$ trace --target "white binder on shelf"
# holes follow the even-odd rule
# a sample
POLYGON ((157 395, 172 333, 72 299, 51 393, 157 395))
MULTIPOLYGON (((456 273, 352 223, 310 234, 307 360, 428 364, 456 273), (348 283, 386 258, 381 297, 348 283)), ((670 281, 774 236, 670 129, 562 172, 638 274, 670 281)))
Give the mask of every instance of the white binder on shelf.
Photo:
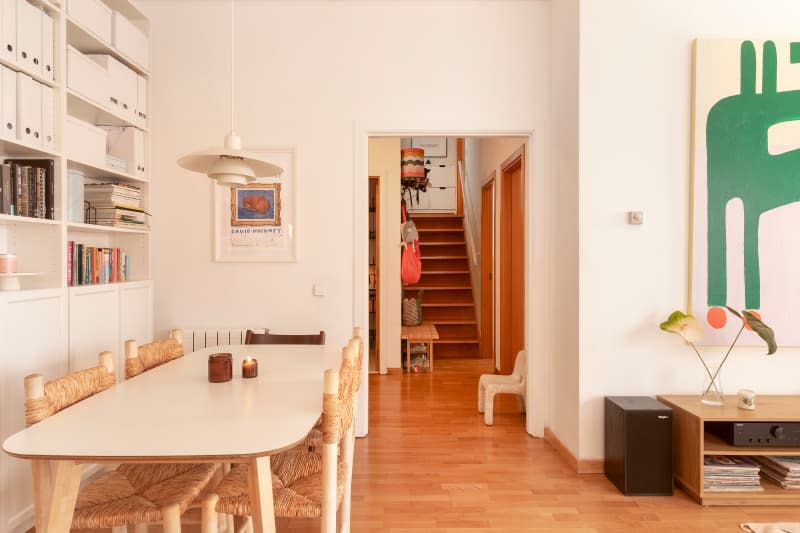
POLYGON ((0 66, 0 119, 2 122, 2 130, 0 134, 3 138, 13 139, 17 139, 17 73, 5 66, 0 66))
POLYGON ((71 45, 67 45, 67 84, 68 88, 95 102, 104 108, 112 108, 109 99, 110 91, 108 74, 104 68, 83 54, 71 45))
POLYGON ((41 11, 42 37, 41 62, 42 62, 42 77, 48 80, 54 80, 54 21, 50 16, 41 11))
POLYGON ((50 87, 44 85, 40 85, 42 93, 42 102, 41 106, 42 112, 42 145, 44 149, 55 151, 55 123, 54 90, 50 87))
POLYGON ((29 3, 25 0, 17 0, 17 64, 24 69, 40 76, 42 72, 41 48, 42 50, 42 30, 41 11, 29 3))
POLYGON ((34 80, 28 75, 21 73, 17 73, 17 138, 28 144, 42 146, 42 138, 41 134, 42 124, 42 93, 41 89, 42 85, 34 80))
POLYGON ((17 6, 16 8, 17 0, 0 0, 0 54, 5 60, 15 62, 17 57, 17 6))
POLYGON ((138 126, 142 128, 146 128, 147 122, 147 100, 148 96, 147 91, 147 78, 138 74, 137 93, 137 105, 135 111, 135 121, 138 126))

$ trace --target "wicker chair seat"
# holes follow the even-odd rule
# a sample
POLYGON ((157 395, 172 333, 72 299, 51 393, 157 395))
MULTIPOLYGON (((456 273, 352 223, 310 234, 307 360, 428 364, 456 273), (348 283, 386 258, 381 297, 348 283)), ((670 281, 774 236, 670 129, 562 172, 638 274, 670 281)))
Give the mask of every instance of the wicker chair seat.
MULTIPOLYGON (((271 457, 273 496, 275 516, 283 518, 319 518, 322 514, 322 457, 318 452, 294 448, 271 457)), ((248 493, 248 466, 244 464, 235 464, 215 491, 219 496, 216 507, 217 512, 242 516, 248 516, 252 513, 248 493)), ((337 467, 337 506, 341 503, 346 475, 346 465, 339 459, 337 467)))
POLYGON ((169 505, 178 504, 181 515, 201 493, 211 480, 220 465, 214 464, 122 464, 117 469, 104 473, 79 492, 72 523, 72 529, 98 529, 137 524, 147 524, 162 521, 161 509, 169 505))

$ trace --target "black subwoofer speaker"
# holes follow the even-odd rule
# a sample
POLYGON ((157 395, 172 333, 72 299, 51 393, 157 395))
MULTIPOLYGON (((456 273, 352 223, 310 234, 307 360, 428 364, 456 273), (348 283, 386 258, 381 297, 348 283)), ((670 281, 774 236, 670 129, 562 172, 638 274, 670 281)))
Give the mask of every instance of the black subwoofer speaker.
POLYGON ((652 398, 641 396, 616 396, 605 398, 605 474, 618 488, 624 495, 673 495, 672 455, 672 409, 652 398))

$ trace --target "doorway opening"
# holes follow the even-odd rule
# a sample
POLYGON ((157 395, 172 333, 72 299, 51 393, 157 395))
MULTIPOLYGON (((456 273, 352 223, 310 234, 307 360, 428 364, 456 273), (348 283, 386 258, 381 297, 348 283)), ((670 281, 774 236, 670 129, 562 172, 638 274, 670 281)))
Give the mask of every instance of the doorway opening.
MULTIPOLYGON (((453 135, 448 137, 387 135, 366 135, 369 184, 366 188, 369 199, 369 282, 366 286, 370 332, 370 356, 375 351, 380 356, 370 360, 369 371, 384 374, 408 372, 406 342, 401 342, 403 298, 415 297, 421 292, 422 319, 435 327, 440 338, 432 340, 431 355, 435 352, 437 360, 452 359, 445 368, 457 368, 456 360, 485 359, 485 372, 511 373, 515 354, 530 342, 528 258, 527 240, 530 190, 526 185, 531 173, 524 156, 532 141, 531 135, 453 135), (405 199, 418 231, 421 260, 421 274, 417 282, 403 285, 400 274, 401 254, 397 232, 401 217, 400 201, 405 199), (401 149, 425 146, 424 164, 428 180, 424 189, 404 190, 401 149), (373 250, 380 259, 372 264, 373 250)), ((536 405, 536 399, 529 399, 528 405, 536 405)))

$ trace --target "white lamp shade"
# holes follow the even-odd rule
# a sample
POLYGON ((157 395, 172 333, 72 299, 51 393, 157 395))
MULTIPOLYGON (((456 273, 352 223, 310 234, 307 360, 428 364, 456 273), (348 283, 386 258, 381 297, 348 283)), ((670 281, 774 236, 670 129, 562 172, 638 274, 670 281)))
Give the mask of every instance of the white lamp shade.
POLYGON ((244 184, 251 182, 260 177, 271 177, 278 176, 283 172, 282 168, 267 161, 257 154, 241 149, 241 139, 234 134, 226 137, 224 147, 209 148, 181 157, 178 161, 178 165, 188 170, 205 174, 221 183, 244 184))

